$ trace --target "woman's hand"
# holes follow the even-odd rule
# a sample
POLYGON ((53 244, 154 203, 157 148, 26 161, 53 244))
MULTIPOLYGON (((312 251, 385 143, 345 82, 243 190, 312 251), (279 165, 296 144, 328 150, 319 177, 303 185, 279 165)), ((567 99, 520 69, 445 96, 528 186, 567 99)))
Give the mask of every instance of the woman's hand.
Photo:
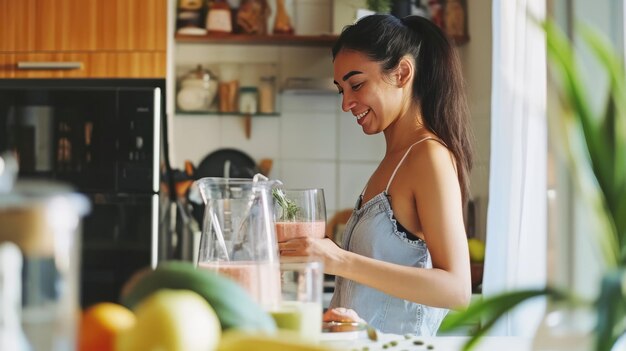
POLYGON ((354 310, 346 308, 340 307, 336 307, 338 308, 329 309, 324 313, 323 318, 323 322, 365 322, 358 315, 354 310))
POLYGON ((281 256, 311 256, 320 258, 323 261, 325 274, 339 275, 339 270, 343 258, 346 253, 346 251, 337 246, 330 238, 317 239, 319 238, 301 237, 303 238, 296 238, 283 242, 278 243, 279 249, 281 256))

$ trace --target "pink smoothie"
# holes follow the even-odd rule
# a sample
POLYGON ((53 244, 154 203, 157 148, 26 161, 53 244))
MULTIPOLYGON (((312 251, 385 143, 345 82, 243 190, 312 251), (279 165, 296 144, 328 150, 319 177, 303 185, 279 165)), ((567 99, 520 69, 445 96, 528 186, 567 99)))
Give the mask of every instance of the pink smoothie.
POLYGON ((215 271, 232 279, 238 283, 261 305, 267 308, 273 308, 279 304, 281 299, 280 272, 279 263, 261 263, 249 261, 236 261, 232 262, 199 262, 198 268, 215 271))
POLYGON ((326 224, 325 221, 303 222, 294 221, 296 222, 276 222, 276 229, 277 241, 281 242, 296 238, 309 236, 315 238, 324 238, 325 234, 325 228, 326 224))

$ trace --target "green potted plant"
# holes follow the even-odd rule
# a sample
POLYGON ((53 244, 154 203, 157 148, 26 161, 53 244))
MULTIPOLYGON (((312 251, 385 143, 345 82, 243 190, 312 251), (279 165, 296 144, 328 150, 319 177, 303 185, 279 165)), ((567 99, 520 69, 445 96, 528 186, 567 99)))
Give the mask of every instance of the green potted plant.
POLYGON ((377 13, 389 13, 391 6, 391 0, 366 0, 366 5, 368 9, 377 13))
POLYGON ((522 302, 535 297, 546 296, 553 302, 557 301, 575 304, 585 304, 595 310, 597 320, 593 337, 596 351, 610 351, 618 338, 626 334, 626 78, 622 59, 601 36, 586 27, 577 28, 585 43, 592 51, 609 79, 609 91, 605 108, 600 115, 592 111, 587 91, 575 62, 572 44, 553 22, 548 21, 544 26, 547 36, 547 50, 556 81, 559 85, 561 101, 565 108, 563 114, 548 116, 558 127, 563 144, 568 167, 586 201, 593 206, 593 213, 599 226, 593 233, 607 260, 607 267, 603 273, 599 296, 593 301, 583 301, 557 287, 550 287, 540 290, 528 290, 508 292, 482 300, 444 321, 441 330, 446 331, 458 328, 468 321, 480 318, 483 322, 470 338, 464 349, 469 351, 500 317, 522 302))

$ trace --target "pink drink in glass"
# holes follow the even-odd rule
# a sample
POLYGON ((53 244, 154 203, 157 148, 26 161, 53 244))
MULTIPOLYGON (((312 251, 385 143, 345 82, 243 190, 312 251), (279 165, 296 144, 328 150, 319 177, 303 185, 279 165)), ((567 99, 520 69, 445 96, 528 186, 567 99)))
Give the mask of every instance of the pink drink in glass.
POLYGON ((283 242, 295 238, 305 237, 308 236, 314 238, 324 238, 325 234, 325 221, 302 222, 298 221, 276 221, 276 234, 278 242, 283 242))
POLYGON ((235 281, 249 293, 257 303, 267 308, 272 308, 276 306, 280 303, 281 295, 280 272, 278 263, 243 261, 233 261, 231 262, 199 262, 198 268, 215 271, 235 281))

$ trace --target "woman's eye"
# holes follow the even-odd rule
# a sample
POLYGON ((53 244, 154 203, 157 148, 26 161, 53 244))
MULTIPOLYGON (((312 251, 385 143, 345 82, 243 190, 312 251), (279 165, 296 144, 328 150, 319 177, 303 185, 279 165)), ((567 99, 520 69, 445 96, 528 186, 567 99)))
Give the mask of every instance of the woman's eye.
POLYGON ((356 84, 352 86, 352 90, 356 91, 360 89, 362 87, 363 83, 360 83, 356 84))

